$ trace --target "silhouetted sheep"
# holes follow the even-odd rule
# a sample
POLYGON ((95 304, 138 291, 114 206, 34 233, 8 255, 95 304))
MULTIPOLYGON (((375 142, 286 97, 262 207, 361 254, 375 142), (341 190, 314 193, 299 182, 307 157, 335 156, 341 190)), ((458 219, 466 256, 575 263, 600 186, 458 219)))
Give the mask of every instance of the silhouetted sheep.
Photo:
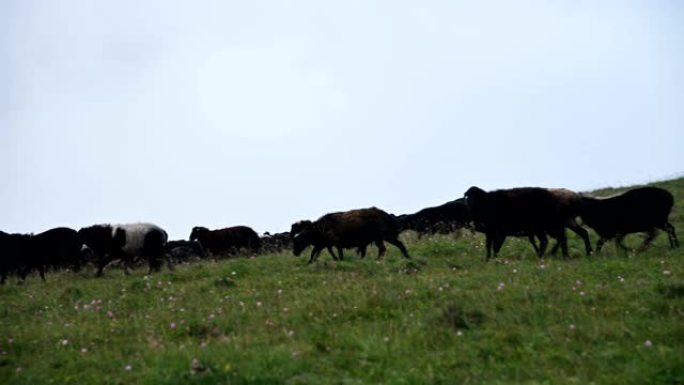
POLYGON ((638 250, 645 250, 657 235, 657 228, 667 231, 671 249, 679 246, 674 226, 670 224, 668 218, 674 203, 674 199, 671 193, 664 189, 656 187, 643 187, 630 190, 621 194, 609 197, 597 198, 586 196, 582 197, 581 217, 584 223, 596 231, 599 236, 596 247, 597 253, 606 241, 615 238, 617 245, 623 249, 627 249, 622 243, 623 238, 628 234, 642 232, 649 233, 638 250))
POLYGON ((547 234, 559 241, 554 250, 560 245, 564 256, 568 256, 567 241, 565 234, 565 227, 569 227, 584 239, 587 253, 591 254, 591 248, 586 231, 576 223, 575 218, 579 213, 577 196, 573 192, 563 189, 549 189, 533 187, 518 188, 488 192, 476 187, 471 187, 465 194, 466 203, 476 230, 486 234, 486 251, 487 259, 491 258, 491 249, 496 256, 507 236, 527 236, 533 245, 539 257, 544 255, 548 243, 547 234), (540 244, 538 249, 534 241, 534 237, 539 238, 540 244))
MULTIPOLYGON (((292 224, 291 229, 289 233, 291 241, 294 246, 294 240, 296 236, 304 230, 311 227, 313 222, 309 220, 302 220, 292 224)), ((344 259, 342 247, 338 247, 339 257, 335 254, 331 246, 326 246, 326 248, 334 260, 344 259)), ((357 248, 357 253, 360 255, 362 250, 365 257, 365 255, 367 244, 362 247, 357 248)), ((341 214, 341 212, 327 214, 330 215, 334 215, 341 214)))
POLYGON ((0 284, 4 284, 7 276, 13 273, 18 273, 20 268, 22 267, 25 256, 29 249, 30 235, 22 234, 10 234, 0 231, 0 284))
POLYGON ((442 205, 423 209, 413 214, 409 214, 401 215, 396 217, 401 231, 410 230, 416 231, 420 235, 432 235, 436 233, 449 233, 454 231, 467 225, 470 220, 464 199, 461 198, 456 200, 448 202, 442 205))
POLYGON ((352 210, 345 212, 338 212, 325 215, 314 222, 306 221, 299 222, 293 225, 293 229, 298 230, 293 237, 293 252, 297 257, 308 245, 314 245, 310 258, 309 263, 313 262, 323 248, 328 248, 335 259, 331 247, 337 247, 342 258, 341 249, 346 248, 364 248, 371 243, 375 243, 379 249, 379 257, 383 256, 386 250, 383 241, 387 241, 400 249, 405 258, 410 258, 406 249, 402 242, 398 239, 399 229, 397 222, 393 217, 378 208, 372 208, 352 210))
POLYGON ((77 272, 81 266, 81 249, 83 244, 76 230, 64 227, 58 227, 32 236, 30 242, 30 252, 27 256, 26 265, 23 272, 20 273, 20 277, 24 279, 27 273, 33 269, 37 269, 44 280, 43 272, 49 267, 58 268, 70 268, 77 272))
POLYGON ((175 240, 173 241, 169 241, 166 246, 166 251, 170 256, 174 263, 181 263, 188 262, 192 259, 195 258, 201 259, 206 257, 207 255, 201 244, 197 241, 175 240))
POLYGON ((190 236, 190 241, 197 240, 207 252, 214 255, 227 254, 233 254, 244 248, 252 252, 257 253, 260 251, 261 243, 259 236, 254 230, 246 226, 236 226, 222 229, 210 230, 205 227, 197 226, 192 229, 190 236))
POLYGON ((58 227, 35 235, 31 234, 12 234, 2 233, 0 244, 0 260, 2 276, 1 280, 4 282, 6 275, 11 272, 16 273, 23 282, 31 271, 37 270, 42 280, 45 281, 45 274, 48 268, 71 268, 78 271, 81 263, 80 252, 82 244, 76 231, 65 227, 58 227))
POLYGON ((261 246, 262 252, 269 253, 278 253, 284 250, 291 248, 292 242, 291 236, 289 232, 285 232, 273 234, 266 232, 261 238, 261 246))

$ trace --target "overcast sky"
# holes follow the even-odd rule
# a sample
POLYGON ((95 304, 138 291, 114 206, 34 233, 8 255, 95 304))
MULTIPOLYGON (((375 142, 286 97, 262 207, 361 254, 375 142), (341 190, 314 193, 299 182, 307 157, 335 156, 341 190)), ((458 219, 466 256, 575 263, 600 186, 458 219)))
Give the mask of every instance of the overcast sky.
POLYGON ((0 9, 0 229, 11 232, 37 232, 62 225, 76 228, 96 223, 152 221, 167 229, 172 238, 187 238, 192 226, 225 227, 244 223, 259 232, 288 230, 291 222, 332 212, 375 205, 395 214, 406 213, 460 197, 471 184, 490 189, 531 185, 585 190, 665 178, 684 171, 684 1, 334 1, 55 1, 3 0, 0 9))

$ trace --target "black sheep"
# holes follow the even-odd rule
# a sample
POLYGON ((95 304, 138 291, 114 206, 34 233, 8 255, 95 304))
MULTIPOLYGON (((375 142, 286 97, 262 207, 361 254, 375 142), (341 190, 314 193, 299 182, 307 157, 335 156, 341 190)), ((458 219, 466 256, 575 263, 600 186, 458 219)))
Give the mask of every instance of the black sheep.
POLYGON ((13 273, 18 273, 21 267, 24 266, 24 260, 25 256, 28 251, 31 236, 23 234, 10 234, 0 231, 0 284, 4 284, 7 276, 13 273))
POLYGON ((467 225, 470 220, 465 202, 462 198, 434 207, 429 207, 421 210, 413 214, 408 214, 397 216, 396 218, 402 231, 409 230, 416 231, 420 236, 425 235, 432 235, 436 233, 449 233, 454 231, 467 225))
POLYGON ((674 226, 670 224, 668 218, 674 203, 674 199, 671 193, 665 189, 654 187, 643 187, 633 189, 621 194, 604 198, 582 197, 581 217, 584 223, 596 231, 599 236, 596 248, 599 252, 606 240, 615 239, 618 246, 627 249, 622 243, 623 238, 628 234, 642 232, 649 233, 638 250, 643 250, 647 248, 657 235, 657 229, 661 229, 667 232, 671 249, 679 246, 674 226))
POLYGON ((278 253, 284 250, 291 248, 292 240, 290 233, 286 232, 271 234, 267 231, 261 238, 261 247, 263 252, 270 253, 278 253))
POLYGON ((206 252, 200 243, 196 241, 176 240, 174 241, 169 241, 166 246, 166 251, 170 256, 171 259, 176 263, 188 262, 193 258, 197 258, 201 259, 206 257, 206 252))
POLYGON ((81 266, 81 249, 83 244, 76 230, 64 227, 59 227, 31 236, 31 250, 28 256, 28 264, 22 274, 22 279, 32 269, 44 270, 49 267, 58 268, 70 268, 77 272, 81 266))
POLYGON ((222 229, 210 230, 205 227, 197 226, 192 229, 189 240, 198 241, 207 252, 214 255, 225 254, 233 254, 244 248, 255 253, 259 253, 261 246, 261 241, 257 233, 249 227, 245 226, 236 226, 222 229))
POLYGON ((487 259, 491 258, 491 251, 498 252, 507 236, 527 236, 533 245, 539 257, 544 255, 548 242, 547 235, 558 240, 558 246, 562 248, 564 257, 568 255, 567 242, 564 228, 569 227, 583 237, 589 255, 591 251, 586 231, 575 222, 575 218, 578 214, 576 202, 572 200, 572 193, 568 190, 556 190, 534 187, 517 188, 487 192, 477 187, 471 187, 465 194, 466 203, 476 230, 486 234, 486 251, 487 259), (533 237, 539 238, 540 244, 537 249, 533 237))
POLYGON ((341 249, 346 248, 364 248, 371 243, 375 243, 379 249, 379 257, 383 256, 386 250, 383 241, 387 241, 400 249, 405 258, 410 258, 406 249, 402 242, 398 239, 399 229, 397 222, 391 215, 377 208, 372 208, 352 210, 345 212, 338 212, 325 215, 314 222, 299 222, 297 227, 298 231, 293 237, 293 252, 297 257, 309 244, 314 246, 308 263, 313 262, 323 248, 327 248, 333 256, 332 247, 337 247, 342 258, 341 249))
POLYGON ((42 280, 45 281, 45 274, 48 268, 71 268, 75 270, 80 269, 81 259, 80 260, 82 243, 76 231, 70 228, 58 227, 35 235, 31 234, 10 234, 4 233, 0 234, 0 272, 2 276, 0 279, 3 283, 8 273, 16 273, 23 282, 31 271, 37 270, 42 280))

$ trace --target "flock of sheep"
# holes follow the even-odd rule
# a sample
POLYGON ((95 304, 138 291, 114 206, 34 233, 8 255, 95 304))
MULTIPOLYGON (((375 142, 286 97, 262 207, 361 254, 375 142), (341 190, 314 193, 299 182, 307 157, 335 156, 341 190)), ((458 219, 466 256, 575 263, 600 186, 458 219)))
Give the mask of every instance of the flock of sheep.
POLYGON ((150 271, 159 270, 165 259, 169 268, 176 262, 187 260, 189 256, 205 257, 230 255, 244 249, 250 254, 279 252, 290 248, 297 257, 308 247, 313 246, 308 263, 314 262, 325 248, 336 261, 344 258, 343 249, 354 249, 364 258, 368 245, 376 244, 380 258, 385 252, 384 241, 396 246, 406 258, 410 258, 408 251, 399 238, 401 231, 412 230, 422 234, 449 232, 466 226, 486 235, 486 259, 497 254, 508 236, 527 237, 539 258, 545 255, 550 237, 556 241, 552 254, 560 247, 564 255, 568 255, 566 227, 583 238, 587 256, 593 253, 588 231, 576 220, 580 217, 583 224, 593 229, 600 236, 595 248, 598 253, 606 241, 613 239, 624 249, 623 238, 630 233, 648 233, 639 249, 647 248, 660 229, 666 231, 672 248, 679 247, 675 230, 668 218, 674 203, 673 195, 665 189, 654 187, 636 188, 615 196, 599 198, 584 196, 566 189, 551 189, 530 187, 499 190, 487 192, 477 187, 470 187, 462 198, 410 214, 396 216, 374 207, 327 214, 315 221, 305 220, 293 223, 290 232, 260 236, 248 226, 238 226, 216 230, 199 227, 192 228, 189 241, 169 241, 165 230, 153 224, 139 223, 118 225, 102 224, 75 230, 61 226, 38 234, 10 234, 0 231, 0 276, 3 284, 9 274, 15 274, 23 281, 31 271, 37 271, 43 280, 46 270, 67 268, 78 271, 84 263, 93 263, 97 269, 96 276, 101 275, 106 265, 117 260, 122 262, 125 274, 139 260, 147 261, 150 271))

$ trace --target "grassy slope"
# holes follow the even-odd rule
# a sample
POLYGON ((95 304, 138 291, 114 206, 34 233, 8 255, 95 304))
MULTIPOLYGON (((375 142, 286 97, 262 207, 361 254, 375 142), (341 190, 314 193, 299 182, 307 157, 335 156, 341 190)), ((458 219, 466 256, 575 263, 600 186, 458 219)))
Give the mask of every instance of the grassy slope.
MULTIPOLYGON (((483 237, 466 233, 460 236, 408 241, 414 261, 404 261, 391 246, 388 258, 376 262, 374 249, 364 261, 351 256, 342 263, 333 263, 325 252, 315 265, 306 266, 306 259, 283 255, 196 264, 145 277, 142 268, 129 277, 111 268, 101 280, 84 275, 50 274, 46 285, 33 276, 24 287, 11 283, 0 288, 0 383, 77 383, 148 384, 225 383, 237 384, 416 383, 586 383, 609 384, 684 383, 684 247, 670 252, 663 232, 648 252, 625 258, 610 243, 600 257, 584 258, 578 238, 570 234, 572 259, 537 260, 525 240, 508 240, 498 260, 484 263, 483 237)), ((684 179, 658 183, 676 194, 676 202, 684 202, 684 179)), ((679 205, 671 217, 680 234, 684 226, 684 208, 679 205)), ((641 238, 630 236, 633 245, 641 238)))

